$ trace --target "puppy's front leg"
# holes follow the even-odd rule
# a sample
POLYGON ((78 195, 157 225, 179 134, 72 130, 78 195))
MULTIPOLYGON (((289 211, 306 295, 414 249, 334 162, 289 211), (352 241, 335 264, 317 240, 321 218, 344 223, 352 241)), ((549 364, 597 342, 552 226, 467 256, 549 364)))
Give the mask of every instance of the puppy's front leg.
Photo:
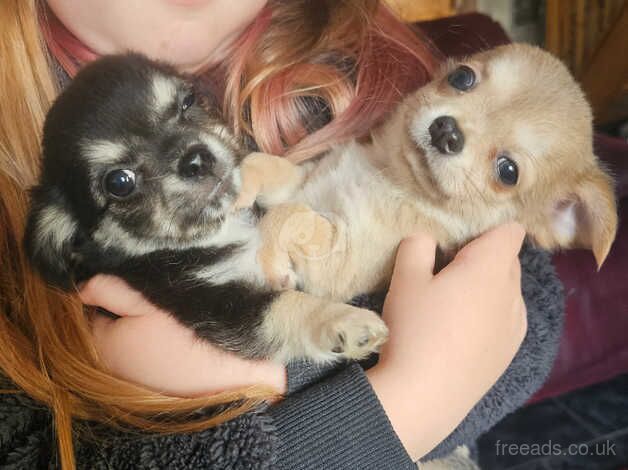
POLYGON ((257 198, 262 205, 274 205, 286 201, 303 182, 305 175, 305 169, 292 163, 284 158, 259 152, 255 152, 245 157, 240 166, 240 170, 242 182, 239 197, 235 204, 236 208, 251 207, 257 198))
POLYGON ((377 351, 387 338, 388 330, 382 319, 374 312, 345 304, 333 302, 298 291, 287 290, 281 292, 265 313, 261 328, 261 335, 264 343, 268 345, 273 359, 284 363, 297 358, 307 358, 317 362, 329 362, 344 358, 360 360, 377 351))

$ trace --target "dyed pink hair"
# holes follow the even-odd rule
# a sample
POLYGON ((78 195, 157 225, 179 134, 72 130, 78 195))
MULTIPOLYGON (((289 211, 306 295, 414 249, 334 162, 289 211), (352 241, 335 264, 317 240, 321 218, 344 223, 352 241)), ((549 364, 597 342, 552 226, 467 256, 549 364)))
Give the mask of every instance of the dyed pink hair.
MULTIPOLYGON (((334 31, 331 27, 315 41, 308 41, 294 28, 286 34, 269 34, 283 27, 281 15, 290 2, 269 2, 233 46, 225 61, 205 74, 211 83, 222 83, 223 109, 226 118, 238 135, 250 135, 262 151, 278 155, 285 155, 294 161, 300 161, 324 152, 333 145, 351 138, 363 136, 387 114, 403 96, 428 81, 439 59, 438 52, 420 35, 398 19, 387 7, 378 4, 370 15, 367 7, 356 9, 351 22, 337 17, 334 31), (324 103, 331 120, 318 129, 310 129, 308 123, 320 117, 321 109, 311 110, 313 97, 324 103), (343 69, 333 62, 340 57, 349 61, 350 66, 343 69), (286 43, 295 35, 294 44, 286 43)), ((82 65, 97 58, 96 54, 83 44, 48 10, 42 21, 44 36, 50 52, 69 75, 73 76, 82 65)))

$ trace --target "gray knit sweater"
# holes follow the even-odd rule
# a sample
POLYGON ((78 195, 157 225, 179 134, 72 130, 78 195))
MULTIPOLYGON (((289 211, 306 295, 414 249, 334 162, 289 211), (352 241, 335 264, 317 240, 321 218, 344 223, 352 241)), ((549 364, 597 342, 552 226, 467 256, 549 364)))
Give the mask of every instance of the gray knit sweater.
MULTIPOLYGON (((334 470, 347 469, 399 470, 416 468, 402 446, 366 378, 362 367, 357 364, 345 364, 323 370, 301 363, 288 367, 289 396, 275 406, 243 416, 215 428, 198 433, 162 436, 137 433, 127 434, 99 425, 79 423, 76 439, 77 462, 80 469, 179 469, 183 470, 222 469, 334 470)), ((461 443, 473 443, 477 437, 506 415, 522 405, 530 395, 540 387, 548 374, 555 355, 562 326, 563 304, 560 285, 547 254, 527 248, 521 256, 523 271, 522 285, 529 316, 529 330, 520 351, 508 370, 461 424, 429 457, 444 455, 461 443)), ((58 468, 50 412, 24 395, 0 395, 0 469, 58 468)), ((362 305, 381 306, 381 297, 357 300, 362 305)))

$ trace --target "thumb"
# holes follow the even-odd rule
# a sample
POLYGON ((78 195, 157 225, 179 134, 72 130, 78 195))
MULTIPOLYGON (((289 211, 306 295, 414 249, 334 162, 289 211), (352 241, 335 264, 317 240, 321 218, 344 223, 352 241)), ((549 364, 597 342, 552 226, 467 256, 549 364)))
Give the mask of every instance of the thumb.
POLYGON ((82 302, 88 305, 97 306, 109 311, 119 316, 136 316, 143 315, 155 312, 159 310, 158 308, 146 300, 141 293, 129 287, 127 283, 118 277, 107 275, 97 275, 86 282, 79 290, 79 296, 82 302))
POLYGON ((397 253, 393 276, 391 282, 390 290, 403 289, 407 286, 412 286, 415 290, 432 279, 435 261, 436 243, 434 239, 424 233, 418 233, 403 240, 399 246, 397 253))

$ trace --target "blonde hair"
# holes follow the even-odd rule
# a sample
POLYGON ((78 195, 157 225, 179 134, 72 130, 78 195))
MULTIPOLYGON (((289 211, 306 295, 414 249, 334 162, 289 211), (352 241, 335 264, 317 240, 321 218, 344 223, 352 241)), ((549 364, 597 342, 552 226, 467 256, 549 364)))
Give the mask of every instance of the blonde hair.
MULTIPOLYGON (((199 398, 181 398, 166 396, 114 377, 99 360, 84 311, 78 298, 47 287, 30 269, 21 246, 28 205, 28 189, 38 177, 41 133, 45 114, 58 92, 49 49, 62 64, 71 64, 77 56, 63 44, 56 43, 41 0, 1 0, 0 5, 0 91, 4 99, 0 111, 0 303, 0 370, 19 390, 52 409, 62 468, 75 469, 72 439, 72 419, 91 420, 159 432, 188 432, 215 426, 276 397, 274 390, 256 387, 199 398), (221 412, 209 418, 185 420, 196 410, 220 405, 221 412)), ((435 58, 422 42, 375 1, 340 1, 272 0, 237 43, 230 59, 207 75, 224 78, 224 108, 226 115, 240 134, 254 137, 262 149, 300 160, 324 151, 331 143, 363 133, 386 114, 403 94, 427 80, 435 58), (311 107, 311 98, 323 102, 331 121, 312 130, 309 125, 321 111, 311 107), (319 8, 314 18, 310 10, 315 2, 319 8)))
POLYGON ((241 38, 234 51, 222 65, 226 85, 223 110, 236 130, 251 137, 264 152, 279 155, 285 155, 293 161, 301 161, 326 151, 333 145, 350 138, 362 136, 381 120, 402 97, 428 80, 436 64, 436 53, 418 33, 399 21, 383 4, 376 0, 346 1, 329 0, 316 2, 305 0, 269 1, 268 7, 241 38), (312 128, 312 122, 316 123, 321 108, 334 118, 329 122, 312 128), (311 18, 305 28, 303 18, 311 18))

